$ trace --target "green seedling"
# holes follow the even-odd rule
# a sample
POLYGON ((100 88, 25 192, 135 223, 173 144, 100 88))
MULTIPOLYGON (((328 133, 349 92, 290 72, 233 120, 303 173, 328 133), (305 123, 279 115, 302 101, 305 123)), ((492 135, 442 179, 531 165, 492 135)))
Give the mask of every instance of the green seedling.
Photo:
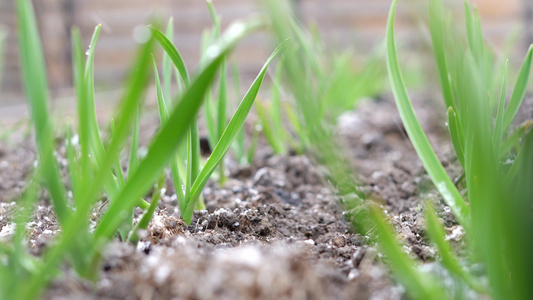
POLYGON ((275 154, 283 154, 288 153, 285 144, 292 139, 286 133, 282 125, 283 125, 282 120, 283 120, 281 108, 281 79, 283 68, 282 62, 277 67, 273 80, 272 95, 270 102, 262 101, 258 101, 256 108, 257 112, 262 124, 262 130, 265 137, 272 148, 275 154))
MULTIPOLYGON (((49 108, 47 81, 40 39, 31 2, 27 0, 17 0, 22 73, 36 135, 39 161, 36 176, 26 193, 23 203, 24 208, 28 213, 36 198, 38 185, 42 181, 50 194, 61 228, 61 233, 54 244, 47 249, 41 258, 36 259, 26 256, 21 236, 28 215, 18 221, 14 247, 1 245, 1 256, 7 256, 11 263, 5 268, 1 265, 0 272, 4 274, 10 273, 13 278, 8 299, 35 299, 51 279, 59 274, 60 263, 66 258, 80 276, 95 280, 98 275, 102 248, 115 236, 135 242, 139 239, 137 231, 146 227, 153 214, 159 200, 165 167, 175 158, 186 136, 189 141, 197 141, 192 128, 196 123, 196 116, 208 91, 227 55, 243 37, 262 26, 263 21, 256 19, 237 23, 226 31, 217 42, 210 46, 197 74, 190 78, 182 61, 176 60, 177 51, 169 56, 178 70, 184 87, 176 104, 166 106, 166 119, 157 135, 152 142, 145 157, 141 160, 138 155, 139 139, 139 112, 143 102, 143 95, 149 80, 153 49, 156 41, 168 41, 158 36, 159 31, 152 29, 153 37, 141 46, 124 90, 124 94, 112 122, 109 137, 105 141, 101 138, 94 108, 94 90, 93 67, 94 51, 100 28, 96 28, 86 57, 81 45, 81 38, 77 30, 73 29, 73 72, 78 102, 79 123, 77 130, 68 127, 66 134, 66 154, 69 185, 72 189, 72 198, 67 197, 66 188, 61 178, 55 155, 55 132, 49 108), (123 172, 119 158, 126 148, 124 144, 131 134, 131 141, 127 173, 123 172), (94 231, 89 229, 89 217, 98 207, 102 208, 100 219, 94 231), (136 226, 132 228, 132 211, 137 206, 147 210, 136 226), (152 189, 156 180, 158 181, 150 204, 141 199, 152 189), (106 207, 98 202, 106 199, 106 207)), ((191 165, 186 167, 190 189, 190 207, 182 206, 184 212, 190 210, 190 216, 205 183, 233 140, 235 131, 241 127, 254 99, 268 64, 279 50, 276 50, 263 69, 228 126, 205 168, 197 176, 202 180, 192 180, 194 169, 191 165)), ((187 161, 191 162, 195 151, 194 143, 189 143, 187 161)), ((157 92, 163 94, 160 85, 157 92)))
POLYGON ((394 14, 397 1, 393 2, 387 28, 387 59, 390 81, 400 115, 413 145, 437 189, 466 231, 472 249, 470 261, 481 262, 485 267, 489 282, 489 287, 483 286, 462 268, 444 239, 442 229, 437 222, 430 207, 426 213, 429 236, 439 249, 444 267, 478 292, 488 292, 494 299, 530 299, 533 292, 527 282, 532 276, 533 261, 529 254, 533 249, 533 242, 526 237, 531 236, 533 228, 530 216, 526 212, 531 200, 531 188, 524 183, 533 180, 531 172, 531 133, 525 125, 515 131, 509 130, 524 97, 530 73, 532 57, 532 47, 528 52, 518 75, 510 100, 506 104, 506 93, 508 62, 503 67, 494 67, 494 57, 484 41, 478 14, 465 1, 466 44, 460 43, 461 39, 446 21, 444 5, 438 0, 431 0, 430 5, 430 26, 433 45, 444 101, 447 108, 447 119, 451 140, 459 160, 464 169, 467 195, 463 197, 452 183, 430 145, 415 115, 404 85, 398 63, 394 41, 394 14), (495 93, 493 73, 501 74, 502 82, 499 95, 495 93), (499 68, 504 71, 492 72, 499 68))
MULTIPOLYGON (((245 95, 231 120, 229 122, 214 148, 209 158, 194 180, 185 184, 184 192, 177 191, 178 202, 180 209, 181 216, 188 225, 191 222, 193 213, 196 207, 197 202, 205 185, 217 166, 221 161, 235 139, 238 133, 241 129, 256 97, 266 72, 268 66, 280 50, 280 45, 269 58, 245 95)), ((180 74, 187 74, 186 69, 184 64, 180 66, 181 57, 175 46, 170 42, 166 36, 156 29, 152 28, 155 37, 180 71, 180 74)), ((248 31, 260 28, 265 24, 260 21, 252 24, 249 28, 245 28, 243 34, 248 31)), ((156 89, 158 86, 158 97, 162 96, 160 89, 160 84, 156 82, 156 89)), ((158 99, 161 107, 165 103, 164 99, 158 99)), ((163 114, 161 118, 163 123, 167 122, 163 114)), ((239 27, 233 27, 233 30, 243 30, 239 27)), ((166 108, 160 107, 160 110, 164 112, 166 108)), ((212 51, 212 49, 208 49, 205 51, 212 51)), ((191 152, 188 153, 190 158, 191 152)), ((156 67, 154 66, 156 72, 156 67)))
MULTIPOLYGON (((348 63, 351 58, 349 54, 341 55, 330 55, 326 50, 317 30, 307 31, 299 22, 289 1, 263 0, 264 6, 273 23, 273 35, 279 41, 289 37, 293 41, 283 53, 281 79, 287 86, 293 101, 289 102, 282 101, 280 106, 284 109, 287 120, 297 137, 298 145, 293 147, 290 143, 292 136, 281 142, 280 133, 272 133, 268 139, 276 151, 281 151, 279 144, 289 145, 298 152, 310 151, 316 156, 320 156, 318 161, 329 159, 322 153, 329 153, 331 149, 320 149, 333 144, 327 142, 332 136, 333 129, 339 115, 348 109, 352 109, 357 100, 364 96, 372 96, 379 88, 364 83, 368 80, 358 75, 364 76, 375 82, 384 82, 384 72, 379 72, 380 66, 379 54, 359 73, 348 63)), ((276 95, 272 102, 272 119, 281 119, 278 114, 276 95)), ((271 120, 266 124, 278 122, 271 120)), ((278 88, 274 83, 274 89, 278 88)))

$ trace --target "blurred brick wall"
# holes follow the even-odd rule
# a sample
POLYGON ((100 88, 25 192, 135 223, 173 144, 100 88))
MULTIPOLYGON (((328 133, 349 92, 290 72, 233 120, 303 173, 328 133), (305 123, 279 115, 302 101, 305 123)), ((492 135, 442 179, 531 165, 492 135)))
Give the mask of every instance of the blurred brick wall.
MULTIPOLYGON (((123 77, 137 46, 131 35, 135 27, 147 24, 153 16, 167 18, 173 15, 175 23, 175 41, 188 65, 195 65, 198 60, 202 32, 212 24, 205 2, 200 0, 39 0, 34 2, 43 40, 51 88, 59 89, 71 86, 70 26, 79 25, 86 45, 96 24, 102 23, 103 27, 96 50, 95 67, 96 82, 102 86, 116 86, 123 77)), ((371 51, 372 47, 383 38, 386 20, 391 0, 294 0, 298 5, 298 15, 306 21, 317 24, 325 41, 330 45, 341 47, 354 46, 363 53, 371 51)), ((485 32, 490 40, 500 45, 516 25, 526 27, 520 46, 524 49, 533 39, 531 14, 533 9, 532 0, 470 0, 479 8, 485 32), (529 10, 529 22, 526 17, 529 10)), ((13 0, 0 0, 0 24, 6 24, 9 31, 3 80, 0 90, 17 94, 21 90, 18 68, 18 48, 16 38, 16 21, 13 0)), ((266 34, 257 34, 248 38, 241 44, 236 53, 241 71, 250 76, 254 74, 272 49, 266 34)), ((419 28, 426 15, 425 0, 405 0, 399 2, 397 33, 408 39, 418 40, 423 33, 419 28)), ((224 27, 232 21, 259 11, 256 0, 213 0, 224 27)), ((462 0, 447 0, 457 11, 462 12, 462 0)))

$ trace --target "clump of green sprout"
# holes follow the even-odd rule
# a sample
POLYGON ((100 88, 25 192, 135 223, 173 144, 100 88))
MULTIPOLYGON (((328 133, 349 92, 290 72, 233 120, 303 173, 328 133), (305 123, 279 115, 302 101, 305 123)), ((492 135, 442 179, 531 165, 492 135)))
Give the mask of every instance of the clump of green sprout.
MULTIPOLYGON (((531 299, 533 295, 529 280, 533 277, 533 260, 530 254, 533 250, 531 209, 533 171, 533 137, 528 125, 513 127, 513 122, 526 93, 532 59, 532 47, 527 52, 508 103, 506 94, 508 62, 502 66, 494 65, 494 56, 483 38, 478 13, 465 1, 466 40, 465 44, 451 26, 442 2, 438 0, 431 0, 430 5, 430 30, 444 101, 447 108, 447 125, 457 157, 464 170, 466 197, 462 195, 443 168, 418 121, 405 88, 399 66, 394 41, 394 17, 397 1, 393 1, 387 27, 387 61, 391 85, 402 120, 411 141, 433 183, 464 229, 471 249, 471 257, 458 258, 444 237, 444 233, 429 202, 426 208, 428 235, 439 251, 442 263, 451 274, 479 293, 489 294, 495 299, 531 299), (487 286, 469 271, 468 264, 482 263, 488 280, 487 286)), ((410 268, 405 269, 400 261, 390 260, 392 268, 413 295, 419 297, 441 299, 452 294, 440 294, 410 268)))
POLYGON ((299 22, 289 1, 281 1, 263 0, 264 6, 272 20, 274 37, 279 41, 290 38, 294 41, 284 52, 280 65, 274 76, 272 98, 269 104, 262 101, 257 107, 259 116, 264 124, 264 128, 268 127, 271 133, 265 131, 266 138, 276 153, 282 153, 288 150, 284 145, 288 145, 291 150, 301 153, 310 150, 325 160, 330 156, 331 149, 319 149, 332 144, 323 142, 332 136, 333 129, 339 115, 348 110, 353 109, 357 102, 363 97, 373 96, 380 91, 384 81, 384 67, 380 56, 371 57, 362 69, 356 71, 350 60, 352 56, 349 52, 345 52, 340 55, 332 55, 326 51, 318 30, 307 31, 299 22), (282 124, 285 116, 297 139, 277 128, 275 124, 282 124), (293 101, 284 101, 289 94, 293 101), (281 86, 280 81, 287 84, 281 86), (286 113, 284 117, 282 111, 286 113))
MULTIPOLYGON (((110 126, 109 137, 103 141, 96 119, 93 69, 95 49, 101 26, 96 27, 87 54, 83 49, 79 29, 72 29, 73 70, 78 112, 77 138, 73 128, 67 128, 66 139, 67 181, 72 193, 67 193, 67 186, 61 176, 55 152, 55 127, 49 107, 49 94, 41 43, 31 1, 17 0, 21 64, 25 91, 30 105, 37 143, 38 163, 25 192, 19 200, 21 211, 15 218, 16 229, 11 241, 0 245, 1 299, 35 299, 50 280, 60 274, 59 264, 66 259, 80 276, 94 280, 98 276, 102 249, 116 234, 120 239, 135 242, 139 240, 138 229, 146 228, 156 209, 165 181, 165 168, 170 164, 182 217, 189 224, 203 188, 239 133, 255 99, 269 64, 280 50, 278 47, 266 62, 230 120, 216 141, 212 154, 201 170, 198 147, 197 114, 211 86, 229 54, 241 39, 266 25, 262 17, 234 23, 205 49, 202 61, 194 76, 189 77, 189 73, 179 53, 167 36, 157 29, 157 25, 150 26, 152 37, 140 48, 124 89, 123 96, 110 126), (61 230, 56 242, 39 258, 32 257, 25 248, 25 225, 30 219, 41 184, 48 190, 61 230), (150 81, 151 67, 155 72, 161 126, 143 158, 139 159, 139 120, 146 87, 150 81), (164 67, 164 89, 161 85, 153 55, 157 41, 168 55, 164 67), (176 68, 183 87, 173 99, 169 92, 170 72, 176 68), (130 151, 127 171, 123 172, 119 157, 131 135, 130 151), (90 217, 102 203, 106 204, 93 231, 90 227, 90 217), (133 225, 133 211, 137 206, 146 211, 138 223, 133 225), (180 156, 180 148, 187 139, 186 157, 180 156), (152 190, 150 203, 143 199, 152 190), (186 167, 179 168, 182 161, 187 161, 186 167)), ((171 28, 166 31, 171 36, 171 28)))

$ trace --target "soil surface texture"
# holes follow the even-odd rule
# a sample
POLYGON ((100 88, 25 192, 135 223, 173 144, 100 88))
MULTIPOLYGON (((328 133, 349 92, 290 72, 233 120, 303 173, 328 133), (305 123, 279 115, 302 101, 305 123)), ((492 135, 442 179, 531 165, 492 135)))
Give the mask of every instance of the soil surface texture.
MULTIPOLYGON (((170 182, 151 223, 137 246, 115 240, 105 249, 99 280, 95 283, 79 279, 66 265, 64 275, 53 281, 43 299, 402 299, 406 297, 404 288, 394 280, 384 263, 379 249, 369 241, 369 233, 355 232, 345 218, 334 191, 325 180, 321 170, 303 155, 274 156, 266 147, 258 151, 255 163, 249 166, 238 166, 230 162, 230 175, 223 187, 210 181, 203 192, 207 210, 195 212, 191 226, 182 222, 170 182)), ((368 198, 381 204, 395 227, 406 251, 427 265, 432 265, 436 255, 424 235, 423 205, 426 199, 432 199, 451 240, 460 248, 463 233, 448 207, 444 205, 434 189, 405 133, 393 101, 389 96, 382 99, 364 101, 354 110, 339 117, 338 131, 358 172, 358 178, 368 198)), ((12 230, 13 199, 21 190, 34 162, 34 145, 28 141, 16 146, 3 146, 0 150, 0 239, 8 238, 12 230)), ((444 116, 436 115, 435 103, 415 101, 417 113, 439 157, 453 178, 461 175, 445 132, 444 116)), ((40 255, 57 233, 58 227, 52 210, 44 193, 30 228, 29 246, 35 255, 40 255)))

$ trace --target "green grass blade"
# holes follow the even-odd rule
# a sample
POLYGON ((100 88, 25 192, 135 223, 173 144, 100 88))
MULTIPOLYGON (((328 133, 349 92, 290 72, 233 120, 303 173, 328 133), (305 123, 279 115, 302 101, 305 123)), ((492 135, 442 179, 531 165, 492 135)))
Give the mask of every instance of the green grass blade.
POLYGON ((409 98, 405 89, 397 58, 394 39, 394 17, 397 0, 392 4, 387 25, 387 64, 391 86, 400 115, 407 132, 412 143, 427 172, 431 178, 437 189, 441 194, 454 213, 459 222, 464 226, 467 232, 470 232, 470 211, 459 192, 448 176, 432 148, 415 114, 409 98))
POLYGON ((187 205, 185 215, 182 215, 186 223, 190 223, 196 202, 209 178, 228 150, 242 126, 253 104, 263 80, 268 66, 282 48, 285 43, 281 43, 267 60, 263 67, 250 88, 244 97, 225 130, 222 136, 214 148, 212 153, 197 178, 192 187, 191 196, 191 201, 187 205))
POLYGON ((139 106, 135 112, 133 123, 132 138, 128 168, 128 174, 130 174, 134 172, 134 170, 138 167, 139 163, 138 149, 139 147, 139 131, 140 113, 139 106))
POLYGON ((134 227, 131 232, 131 233, 128 237, 127 241, 136 245, 140 238, 138 235, 139 230, 145 230, 148 226, 158 205, 163 192, 162 190, 165 186, 166 175, 163 175, 157 182, 153 192, 152 197, 149 208, 134 227))
POLYGON ((445 294, 443 290, 437 285, 433 277, 418 272, 415 268, 416 264, 404 251, 398 243, 392 230, 385 220, 384 214, 376 207, 372 207, 369 216, 374 222, 375 226, 374 228, 377 234, 382 250, 386 254, 390 267, 397 277, 405 286, 409 294, 415 299, 442 299, 445 294))
MULTIPOLYGON (((128 135, 130 126, 134 111, 141 99, 148 81, 150 58, 154 43, 153 38, 144 45, 139 52, 132 72, 129 77, 119 110, 120 112, 117 119, 117 132, 114 136, 113 140, 108 144, 106 154, 102 159, 102 163, 96 167, 95 173, 86 192, 82 197, 75 215, 71 215, 65 223, 61 237, 57 244, 48 251, 44 256, 44 264, 37 274, 28 281, 24 297, 34 300, 40 291, 40 287, 50 279, 50 271, 65 257, 65 253, 69 250, 71 245, 79 238, 79 233, 84 231, 84 228, 87 224, 89 210, 91 206, 99 197, 102 191, 102 187, 112 176, 111 169, 114 163, 114 159, 118 154, 124 141, 128 135)), ((86 255, 89 256, 102 247, 103 243, 99 243, 90 248, 86 248, 86 255)), ((98 262, 94 262, 93 266, 98 266, 98 262)), ((133 201, 138 201, 138 197, 133 201)))
POLYGON ((218 138, 217 130, 216 126, 216 122, 214 114, 215 109, 213 96, 212 96, 210 92, 206 97, 207 97, 206 101, 204 105, 204 113, 205 123, 207 130, 209 143, 211 150, 217 142, 218 138))
POLYGON ((84 99, 83 108, 79 113, 81 123, 81 116, 85 114, 83 122, 87 122, 87 126, 89 126, 89 131, 91 144, 89 144, 93 151, 92 155, 95 155, 97 160, 103 155, 104 150, 103 143, 100 137, 100 133, 97 121, 95 108, 94 75, 94 58, 96 45, 101 29, 101 25, 97 25, 94 31, 91 41, 89 45, 89 49, 86 53, 87 57, 85 69, 85 78, 87 98, 84 99))
MULTIPOLYGON (((170 62, 170 58, 168 54, 163 53, 162 63, 163 67, 163 86, 164 98, 168 100, 172 99, 171 91, 172 73, 173 67, 170 62)), ((172 44, 173 42, 174 31, 173 26, 173 18, 171 17, 168 22, 166 31, 165 35, 172 44)))
POLYGON ((477 11, 473 12, 468 2, 469 1, 464 1, 464 8, 466 25, 468 42, 470 49, 471 53, 473 53, 476 61, 479 67, 484 68, 484 62, 485 56, 483 43, 484 43, 481 30, 481 27, 477 11))
MULTIPOLYGON (((258 143, 259 135, 258 125, 256 123, 254 126, 251 142, 247 152, 247 163, 249 164, 253 164, 255 155, 256 148, 258 143)), ((243 132, 243 129, 241 129, 241 132, 243 132)))
POLYGON ((206 3, 208 7, 213 24, 213 31, 212 35, 214 38, 218 38, 220 35, 220 19, 216 13, 216 11, 212 2, 212 0, 207 0, 206 3))
MULTIPOLYGON (((233 145, 233 152, 236 158, 239 163, 244 164, 245 162, 245 157, 247 154, 245 143, 245 126, 243 126, 236 138, 235 142, 233 145)), ((232 62, 232 77, 233 81, 234 99, 240 99, 240 79, 238 69, 238 65, 234 59, 232 62)))
POLYGON ((50 193, 59 221, 63 225, 70 212, 66 204, 66 200, 65 189, 61 180, 56 160, 53 154, 54 144, 54 136, 53 127, 50 118, 51 114, 49 108, 49 96, 47 84, 46 72, 42 48, 33 8, 30 1, 26 0, 18 0, 16 3, 18 18, 20 53, 22 74, 25 90, 31 109, 31 115, 34 125, 39 153, 39 158, 42 165, 45 181, 50 193))
POLYGON ((432 242, 436 245, 442 260, 442 264, 452 273, 459 277, 473 289, 481 293, 485 293, 487 292, 475 278, 465 271, 462 267, 454 254, 450 245, 445 239, 445 233, 436 216, 436 214, 430 202, 431 201, 426 201, 425 213, 424 213, 427 226, 427 232, 432 242))
MULTIPOLYGON (((153 65, 156 84, 156 89, 158 104, 159 114, 162 128, 165 125, 169 117, 167 103, 164 98, 158 73, 156 62, 154 56, 152 56, 152 63, 153 65)), ((171 169, 171 173, 179 207, 185 207, 184 195, 182 187, 182 181, 178 164, 179 156, 175 154, 170 163, 171 169)))
POLYGON ((170 58, 178 70, 181 77, 186 87, 190 84, 189 74, 185 64, 179 52, 167 36, 153 26, 149 25, 151 31, 153 36, 163 48, 165 52, 170 58))
POLYGON ((513 120, 521 105, 525 95, 530 74, 533 54, 533 46, 530 46, 525 59, 520 69, 519 74, 514 87, 511 98, 509 102, 505 111, 503 123, 503 132, 506 132, 513 120))
POLYGON ((431 38, 432 40, 434 57, 437 64, 440 83, 445 103, 447 108, 453 108, 454 111, 457 111, 456 105, 454 100, 450 83, 444 44, 444 36, 443 36, 445 29, 443 28, 444 20, 444 8, 440 0, 432 0, 429 5, 430 15, 429 21, 430 25, 431 38))
POLYGON ((508 59, 505 63, 503 74, 502 86, 497 109, 496 119, 494 127, 493 142, 495 146, 495 151, 500 151, 500 147, 502 142, 503 136, 503 127, 505 108, 505 101, 507 81, 509 61, 508 59))
POLYGON ((87 89, 85 79, 83 61, 84 54, 82 48, 81 36, 78 28, 73 28, 71 34, 72 38, 73 74, 77 100, 77 105, 79 122, 78 131, 80 150, 80 163, 82 178, 81 176, 82 185, 85 186, 85 180, 90 179, 89 172, 91 166, 89 155, 90 151, 89 147, 90 143, 90 130, 89 123, 87 118, 88 114, 84 113, 84 110, 87 109, 86 105, 87 89))
POLYGON ((276 132, 274 132, 275 128, 273 124, 274 122, 269 119, 269 116, 276 114, 272 112, 273 108, 267 108, 269 104, 264 103, 259 97, 256 101, 256 111, 258 115, 262 125, 262 130, 265 137, 275 154, 280 154, 285 153, 284 145, 283 137, 276 132))
POLYGON ((162 126, 167 122, 169 114, 168 111, 167 103, 165 99, 165 96, 161 87, 161 82, 159 76, 157 65, 154 55, 152 55, 152 65, 153 67, 156 86, 156 90, 158 109, 160 120, 160 122, 162 126))
POLYGON ((457 115, 451 106, 447 111, 447 122, 450 135, 457 157, 464 169, 465 164, 464 159, 464 132, 461 126, 457 115))
POLYGON ((506 178, 505 186, 506 190, 506 201, 501 205, 502 209, 497 213, 501 219, 502 234, 500 242, 504 245, 504 251, 503 255, 509 268, 509 273, 505 274, 497 274, 504 280, 510 280, 512 287, 512 293, 504 296, 509 296, 509 299, 531 299, 533 296, 533 290, 531 287, 531 279, 533 275, 533 257, 529 254, 533 252, 533 240, 525 237, 533 237, 533 220, 531 217, 531 199, 533 199, 533 187, 531 183, 533 180, 533 131, 530 130, 523 138, 522 148, 518 154, 512 167, 517 164, 518 168, 517 173, 506 178))
MULTIPOLYGON (((227 120, 226 116, 227 106, 227 78, 226 61, 224 61, 221 70, 219 80, 219 95, 218 99, 217 120, 217 130, 218 128, 217 142, 221 138, 225 128, 227 120)), ((224 163, 224 160, 222 160, 219 165, 219 183, 224 183, 226 179, 224 163)))

